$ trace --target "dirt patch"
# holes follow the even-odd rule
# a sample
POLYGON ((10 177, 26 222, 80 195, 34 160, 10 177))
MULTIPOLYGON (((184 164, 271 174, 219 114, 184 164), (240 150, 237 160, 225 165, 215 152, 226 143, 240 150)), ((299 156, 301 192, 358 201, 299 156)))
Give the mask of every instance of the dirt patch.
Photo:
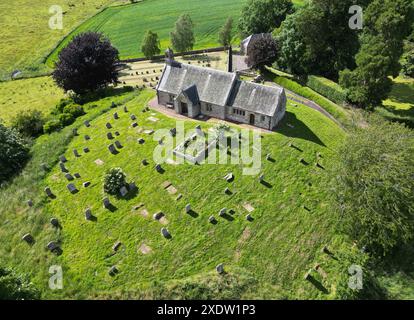
POLYGON ((168 223, 168 221, 165 216, 163 218, 162 216, 159 220, 159 222, 163 225, 167 225, 168 223))
POLYGON ((239 243, 243 243, 250 237, 251 233, 251 231, 249 227, 246 227, 243 232, 239 240, 239 243))
POLYGON ((253 210, 255 209, 250 203, 247 203, 243 204, 243 207, 249 212, 255 211, 253 210))
POLYGON ((100 159, 98 159, 94 161, 96 165, 97 164, 98 166, 102 166, 104 163, 105 162, 100 159))
POLYGON ((173 195, 177 193, 178 190, 172 185, 171 185, 165 189, 169 192, 169 194, 173 195))
POLYGON ((139 247, 138 249, 141 253, 145 255, 145 254, 149 254, 152 250, 149 246, 144 243, 142 243, 139 247))
POLYGON ((147 218, 149 216, 149 212, 145 209, 144 209, 140 211, 140 214, 145 218, 147 218))

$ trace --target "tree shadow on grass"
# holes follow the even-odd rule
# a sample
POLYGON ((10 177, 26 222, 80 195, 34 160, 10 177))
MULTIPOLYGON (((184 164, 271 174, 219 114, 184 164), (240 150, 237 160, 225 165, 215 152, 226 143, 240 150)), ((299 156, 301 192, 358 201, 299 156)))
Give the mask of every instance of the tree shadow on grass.
POLYGON ((301 121, 297 118, 295 114, 287 111, 286 112, 285 116, 280 125, 277 129, 277 133, 278 132, 288 137, 301 139, 316 143, 324 147, 327 147, 312 130, 301 121), (292 125, 293 128, 290 127, 286 124, 292 125))

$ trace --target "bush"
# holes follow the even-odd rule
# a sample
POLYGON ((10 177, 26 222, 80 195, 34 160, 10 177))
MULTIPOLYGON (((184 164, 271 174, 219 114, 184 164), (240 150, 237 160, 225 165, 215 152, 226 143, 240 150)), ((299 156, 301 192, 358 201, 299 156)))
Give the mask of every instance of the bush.
POLYGON ((62 127, 68 126, 68 125, 72 124, 75 120, 76 119, 72 114, 68 113, 61 113, 63 114, 59 115, 59 121, 62 127))
POLYGON ((63 110, 63 113, 67 113, 72 115, 75 119, 76 118, 80 116, 85 115, 85 111, 84 111, 83 107, 82 107, 78 105, 70 104, 66 106, 65 106, 63 110))
POLYGON ((59 103, 56 106, 54 112, 53 110, 53 114, 60 114, 64 112, 64 108, 72 103, 72 100, 68 98, 64 99, 61 99, 59 103))
POLYGON ((27 147, 17 131, 6 127, 0 123, 0 184, 21 170, 24 166, 29 158, 29 148, 27 147))
POLYGON ((11 126, 15 129, 21 134, 28 137, 37 137, 43 133, 44 118, 41 112, 37 110, 27 110, 20 113, 13 118, 11 122, 11 126))
POLYGON ((44 128, 43 127, 44 132, 49 134, 62 128, 62 126, 59 120, 55 119, 54 119, 45 123, 44 128))
POLYGON ((8 269, 0 268, 0 300, 24 300, 39 299, 40 295, 39 291, 30 282, 27 276, 17 275, 12 270, 8 269))
POLYGON ((389 122, 376 115, 370 115, 367 128, 354 128, 338 151, 338 161, 336 161, 332 172, 333 176, 333 192, 336 196, 337 206, 341 213, 341 223, 346 233, 356 240, 360 247, 365 247, 370 252, 377 256, 385 255, 398 246, 407 242, 413 238, 414 234, 414 157, 414 132, 403 125, 389 122))
POLYGON ((121 188, 127 184, 126 181, 126 176, 124 172, 123 172, 121 168, 113 168, 106 172, 106 173, 104 177, 104 192, 105 192, 112 195, 118 195, 121 188))
POLYGON ((322 78, 314 76, 309 76, 306 85, 310 88, 329 99, 330 100, 339 104, 343 104, 346 100, 346 94, 344 90, 340 86, 334 82, 325 78, 322 78))

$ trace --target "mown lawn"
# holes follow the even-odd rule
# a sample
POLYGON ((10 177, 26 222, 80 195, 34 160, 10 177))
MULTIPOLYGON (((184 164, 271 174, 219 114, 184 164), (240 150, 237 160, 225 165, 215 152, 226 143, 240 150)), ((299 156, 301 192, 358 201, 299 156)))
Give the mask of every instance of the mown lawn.
MULTIPOLYGON (((338 296, 338 289, 347 279, 347 259, 332 259, 320 252, 325 244, 338 256, 351 250, 346 242, 335 233, 336 217, 330 208, 326 171, 315 166, 317 152, 323 153, 320 162, 327 170, 333 158, 335 148, 345 134, 339 127, 321 114, 304 106, 295 107, 289 103, 287 115, 277 133, 262 134, 262 171, 268 186, 260 184, 257 176, 243 176, 241 165, 163 165, 165 172, 161 175, 154 170, 153 151, 158 143, 138 129, 174 128, 176 121, 161 114, 155 113, 158 123, 149 121, 152 112, 140 112, 147 101, 155 95, 152 91, 144 91, 139 95, 135 92, 103 99, 85 106, 88 113, 83 119, 78 119, 74 126, 79 126, 79 136, 72 138, 70 127, 59 133, 39 138, 33 150, 33 159, 25 173, 10 186, 0 191, 0 202, 7 204, 0 208, 0 223, 8 227, 0 229, 2 264, 9 263, 32 275, 35 283, 42 289, 44 297, 67 298, 106 297, 157 297, 156 290, 162 286, 170 287, 182 280, 188 292, 187 280, 200 286, 203 278, 207 287, 218 281, 213 271, 216 265, 223 262, 229 272, 228 276, 245 279, 228 297, 303 298, 333 298, 338 296), (140 191, 129 199, 110 198, 116 209, 113 213, 102 208, 102 178, 105 170, 112 167, 121 167, 126 173, 129 181, 135 181, 140 191), (56 163, 57 157, 65 152, 68 159, 67 167, 72 174, 78 172, 82 177, 74 182, 81 192, 72 196, 66 188, 67 182, 56 163), (47 288, 48 269, 53 263, 64 267, 64 290, 52 291, 47 288), (116 156, 108 152, 105 124, 108 120, 120 134, 118 138, 124 146, 116 156), (316 263, 320 263, 328 274, 319 287, 303 280, 304 273, 316 263), (168 229, 173 239, 167 240, 160 235, 161 223, 153 220, 152 215, 161 209, 166 215, 168 229), (51 240, 61 241, 63 253, 59 258, 47 252, 44 247, 51 240), (112 120, 113 109, 99 116, 103 111, 107 111, 112 100, 127 106, 130 112, 126 114, 118 106, 119 120, 112 120), (19 239, 25 232, 31 232, 37 241, 31 248, 19 239), (171 195, 160 186, 167 179, 178 189, 177 195, 171 195), (252 223, 245 220, 246 211, 242 206, 247 202, 254 207, 252 223), (43 193, 44 186, 50 186, 58 198, 47 200, 43 193), (224 207, 234 210, 234 214, 224 218, 218 217, 218 211, 224 207), (85 221, 84 210, 90 206, 97 221, 85 221), (50 217, 58 217, 63 229, 55 230, 49 223, 50 217), (110 277, 107 270, 115 264, 121 272, 115 277, 110 277), (45 175, 39 167, 42 161, 54 167, 45 175), (138 128, 132 129, 129 116, 132 112, 137 116, 138 128), (113 255, 111 247, 118 240, 124 244, 117 253, 113 255), (235 180, 229 184, 223 178, 227 172, 234 172, 235 180), (216 215, 219 224, 213 226, 207 220, 210 215, 216 215), (29 198, 34 200, 36 206, 30 210, 24 202, 29 198), (186 214, 183 209, 188 202, 196 214, 186 214), (85 118, 93 119, 89 129, 80 124, 85 118), (150 248, 149 254, 143 254, 138 248, 144 244, 150 248), (82 156, 76 159, 71 152, 76 148, 82 156), (84 180, 93 183, 86 189, 81 186, 84 180), (142 146, 136 142, 141 136, 147 141, 142 146), (145 167, 140 163, 145 157, 151 164, 145 167), (150 213, 147 218, 140 213, 144 207, 150 213), (265 159, 266 153, 271 153, 274 163, 265 159), (81 149, 87 145, 91 151, 85 155, 81 149), (233 192, 230 196, 223 193, 227 186, 233 192), (310 165, 304 165, 298 161, 303 157, 310 165), (179 192, 184 196, 179 201, 175 199, 179 192), (142 203, 143 207, 137 210, 131 208, 142 203), (83 137, 90 134, 91 140, 86 142, 83 137), (103 165, 95 164, 96 159, 103 160, 103 165), (287 145, 291 142, 302 151, 287 145), (251 280, 255 284, 247 287, 251 280)), ((186 121, 185 128, 192 129, 200 122, 186 121)), ((212 124, 201 122, 202 129, 207 130, 212 124)))
POLYGON ((11 1, 0 1, 0 8, 1 15, 0 24, 0 43, 2 44, 0 48, 0 79, 10 78, 11 72, 17 69, 23 71, 23 76, 42 73, 49 71, 43 64, 46 57, 54 48, 62 38, 68 34, 78 25, 109 4, 114 3, 122 3, 126 1, 104 0, 90 0, 86 1, 82 0, 44 0, 40 1, 18 0, 11 1), (48 23, 51 16, 48 9, 53 5, 60 5, 63 10, 63 30, 51 30, 48 23))
POLYGON ((35 109, 41 111, 46 116, 60 99, 64 97, 64 92, 59 88, 55 84, 51 77, 40 77, 36 78, 24 79, 19 80, 0 82, 0 117, 7 125, 12 118, 20 112, 31 109, 35 109))

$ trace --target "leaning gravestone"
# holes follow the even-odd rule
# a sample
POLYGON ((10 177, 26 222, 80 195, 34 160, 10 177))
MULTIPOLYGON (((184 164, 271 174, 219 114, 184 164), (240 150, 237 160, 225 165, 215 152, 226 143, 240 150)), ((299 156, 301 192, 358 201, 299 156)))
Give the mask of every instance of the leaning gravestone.
POLYGON ((74 136, 77 136, 78 134, 77 128, 74 128, 72 131, 74 136))
POLYGON ((51 187, 46 187, 44 190, 46 194, 49 198, 52 198, 53 196, 53 194, 50 188, 51 187))
POLYGON ((247 214, 246 216, 246 220, 250 222, 254 220, 253 219, 251 215, 252 214, 247 214))
POLYGON ((259 177, 259 182, 261 182, 261 184, 264 180, 264 174, 261 174, 259 177))
POLYGON ((118 141, 115 141, 115 145, 118 149, 123 148, 122 143, 121 145, 120 141, 116 140, 118 141))
POLYGON ((108 149, 112 154, 116 154, 117 152, 117 151, 114 145, 112 144, 111 143, 108 147, 108 149))
POLYGON ((173 128, 169 130, 171 136, 174 137, 176 136, 176 128, 173 128))
POLYGON ((158 212, 153 215, 153 219, 156 220, 160 220, 161 218, 165 216, 163 212, 161 211, 158 212))
POLYGON ((74 179, 74 178, 70 173, 66 173, 65 176, 65 178, 69 181, 75 180, 74 179))
POLYGON ((169 232, 166 228, 162 228, 161 231, 162 236, 163 236, 168 239, 169 238, 171 238, 171 234, 169 232))
POLYGON ((67 189, 73 194, 77 192, 78 192, 78 191, 75 186, 75 185, 71 183, 72 184, 68 184, 67 187, 67 189))
POLYGON ((28 243, 29 244, 33 243, 34 241, 34 239, 31 234, 27 233, 28 234, 23 235, 22 240, 28 243))
POLYGON ((131 182, 128 186, 129 191, 133 191, 137 189, 137 187, 135 183, 136 182, 131 182))
POLYGON ((229 195, 230 193, 231 195, 231 192, 229 188, 227 186, 224 191, 224 193, 229 195))
POLYGON ((108 272, 110 276, 115 276, 119 271, 116 266, 112 266, 109 270, 109 272, 108 272))
POLYGON ((119 136, 120 134, 117 130, 115 133, 115 136, 119 136))

